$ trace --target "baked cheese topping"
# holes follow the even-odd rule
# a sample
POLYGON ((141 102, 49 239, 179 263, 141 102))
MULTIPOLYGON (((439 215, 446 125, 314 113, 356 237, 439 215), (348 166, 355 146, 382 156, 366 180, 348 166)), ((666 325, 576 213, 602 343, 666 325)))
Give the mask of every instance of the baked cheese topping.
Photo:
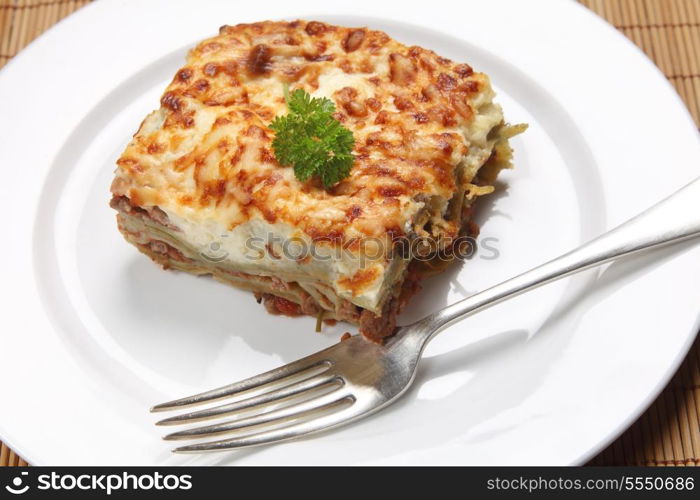
POLYGON ((259 216, 271 223, 281 220, 301 229, 313 237, 346 238, 383 235, 388 231, 402 232, 419 207, 416 196, 437 196, 449 200, 456 189, 455 168, 473 148, 480 158, 471 158, 472 174, 490 152, 487 133, 503 119, 499 109, 491 103, 492 91, 486 76, 422 48, 405 46, 376 30, 342 28, 316 22, 267 22, 222 28, 218 36, 201 42, 190 54, 161 99, 162 107, 148 117, 119 160, 117 191, 141 206, 156 206, 191 220, 215 219, 230 228, 259 216), (349 177, 328 191, 314 182, 302 183, 295 178, 292 169, 278 165, 271 150, 272 131, 266 127, 274 117, 287 112, 283 96, 283 83, 335 101, 338 110, 336 118, 354 133, 356 162, 349 177))

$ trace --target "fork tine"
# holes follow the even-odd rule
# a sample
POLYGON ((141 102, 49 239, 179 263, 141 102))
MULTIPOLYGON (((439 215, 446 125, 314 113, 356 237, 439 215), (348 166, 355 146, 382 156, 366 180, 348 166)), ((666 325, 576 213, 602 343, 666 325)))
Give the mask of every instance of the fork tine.
POLYGON ((256 446, 273 442, 284 441, 330 428, 351 420, 354 414, 347 415, 355 400, 353 396, 346 396, 311 410, 305 411, 302 416, 312 416, 319 413, 328 413, 318 417, 288 426, 271 430, 263 431, 235 438, 203 443, 199 443, 175 448, 172 452, 181 453, 196 453, 210 451, 220 451, 230 449, 256 446))
MULTIPOLYGON (((318 370, 322 368, 321 372, 325 371, 333 364, 327 360, 313 362, 308 358, 304 358, 297 361, 226 386, 153 406, 150 411, 157 412, 172 410, 196 405, 218 400, 227 397, 232 396, 265 386, 274 382, 281 382, 285 379, 306 371, 318 370)), ((316 375, 315 371, 310 376, 316 375)))
POLYGON ((244 410, 259 411, 270 405, 284 401, 292 403, 302 399, 306 396, 318 393, 325 389, 342 387, 343 379, 323 373, 275 390, 234 402, 159 420, 155 425, 173 425, 198 422, 204 420, 236 414, 244 410))
POLYGON ((241 419, 232 420, 216 424, 184 430, 166 435, 163 439, 170 440, 195 439, 230 432, 243 432, 262 425, 271 426, 281 424, 290 423, 301 418, 322 412, 328 408, 333 408, 339 401, 354 402, 354 397, 346 394, 339 396, 336 391, 305 401, 268 412, 241 419))

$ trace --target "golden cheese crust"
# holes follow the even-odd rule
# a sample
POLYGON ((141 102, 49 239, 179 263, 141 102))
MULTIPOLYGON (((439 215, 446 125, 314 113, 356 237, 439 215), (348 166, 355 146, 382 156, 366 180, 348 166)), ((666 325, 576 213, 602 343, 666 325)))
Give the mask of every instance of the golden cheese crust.
MULTIPOLYGON (((477 171, 493 152, 493 129, 503 123, 500 108, 491 102, 493 95, 487 76, 422 48, 402 45, 381 31, 333 26, 319 22, 296 21, 292 22, 264 22, 221 27, 219 34, 198 44, 161 97, 161 108, 148 116, 120 158, 112 190, 115 196, 127 196, 136 207, 156 207, 190 221, 215 220, 230 230, 254 218, 289 224, 313 238, 347 241, 365 237, 401 235, 409 231, 414 217, 426 205, 445 216, 448 201, 472 181, 477 171), (348 177, 327 191, 316 181, 299 182, 291 169, 277 164, 271 146, 273 132, 267 127, 275 116, 287 113, 283 95, 283 83, 318 96, 330 97, 336 104, 336 118, 354 133, 356 161, 348 177)), ((442 233, 457 234, 460 218, 438 217, 432 224, 442 224, 442 233)))

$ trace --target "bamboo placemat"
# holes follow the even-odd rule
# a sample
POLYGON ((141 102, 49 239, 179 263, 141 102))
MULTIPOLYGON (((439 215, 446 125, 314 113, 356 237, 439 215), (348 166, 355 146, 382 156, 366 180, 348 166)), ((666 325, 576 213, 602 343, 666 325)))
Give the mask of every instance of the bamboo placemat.
MULTIPOLYGON (((585 5, 605 18, 643 49, 664 73, 686 103, 696 123, 700 125, 700 0, 579 0, 585 5)), ((642 417, 616 441, 591 461, 591 465, 700 465, 700 337, 694 344, 682 366, 664 391, 642 417)), ((61 19, 89 2, 89 0, 0 0, 0 67, 37 36, 61 19)), ((28 465, 2 443, 0 449, 0 466, 28 465)))

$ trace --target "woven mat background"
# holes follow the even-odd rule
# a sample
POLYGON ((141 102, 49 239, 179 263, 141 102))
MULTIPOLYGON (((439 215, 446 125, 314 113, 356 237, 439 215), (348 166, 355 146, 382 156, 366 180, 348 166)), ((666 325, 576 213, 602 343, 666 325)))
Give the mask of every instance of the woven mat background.
MULTIPOLYGON (((606 19, 645 51, 664 73, 686 103, 696 123, 700 125, 700 0, 579 0, 585 5, 606 19)), ((683 365, 664 391, 643 416, 616 441, 589 463, 595 465, 700 465, 700 337, 694 344, 683 365)), ((0 68, 31 41, 58 21, 86 4, 90 0, 0 0, 0 68)), ((0 466, 23 466, 28 464, 0 442, 0 466)))

